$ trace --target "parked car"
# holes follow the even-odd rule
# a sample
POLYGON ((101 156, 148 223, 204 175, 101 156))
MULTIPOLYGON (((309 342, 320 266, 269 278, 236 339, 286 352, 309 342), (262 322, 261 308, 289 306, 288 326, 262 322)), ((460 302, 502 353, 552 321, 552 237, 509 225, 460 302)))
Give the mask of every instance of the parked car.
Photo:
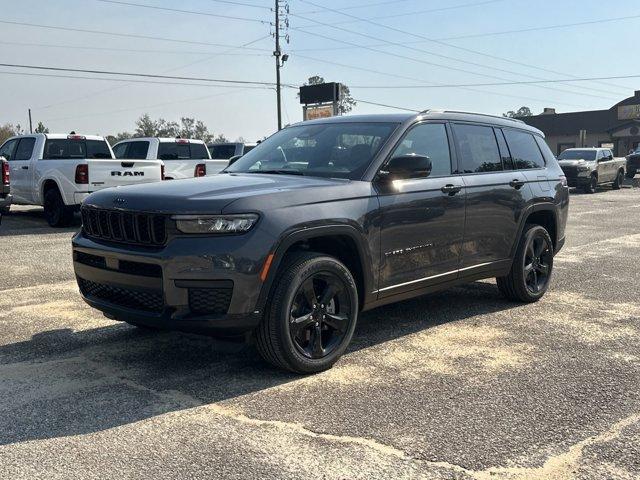
POLYGON ((498 288, 507 298, 521 302, 536 302, 547 292, 555 255, 564 246, 569 197, 565 176, 539 130, 513 119, 465 113, 427 111, 417 114, 335 117, 290 126, 270 137, 219 175, 201 179, 107 190, 92 194, 82 206, 83 229, 72 240, 76 276, 84 299, 112 319, 136 325, 254 338, 263 358, 276 365, 302 374, 331 368, 351 341, 359 312, 480 279, 496 277, 498 288), (126 225, 124 235, 117 236, 99 225, 105 215, 126 225))
POLYGON ((127 162, 115 160, 111 149, 103 137, 78 135, 73 133, 68 135, 62 134, 35 134, 13 137, 7 140, 0 148, 0 156, 4 156, 9 162, 13 204, 43 205, 46 219, 51 226, 60 227, 68 225, 84 199, 91 193, 108 187, 160 181, 162 177, 162 161, 139 160, 127 162))
POLYGON ((208 144, 208 148, 213 159, 222 160, 226 160, 233 164, 238 158, 248 153, 256 147, 259 143, 226 142, 228 143, 216 143, 208 144))
POLYGON ((638 146, 636 150, 627 157, 627 171, 626 176, 630 179, 634 178, 636 174, 640 171, 640 146, 638 146))
POLYGON ((562 152, 558 158, 559 164, 566 175, 569 187, 577 187, 588 193, 595 193, 598 185, 611 184, 613 189, 620 189, 623 184, 627 159, 623 158, 615 158, 611 150, 604 148, 571 148, 562 152))
POLYGON ((212 162, 207 148, 204 141, 193 139, 150 137, 144 137, 121 141, 112 148, 117 159, 136 159, 161 160, 165 167, 165 180, 171 180, 205 176, 208 172, 215 173, 226 167, 228 162, 212 162))
POLYGON ((10 206, 12 201, 12 197, 10 193, 10 170, 9 163, 4 157, 0 156, 0 216, 9 212, 10 206))

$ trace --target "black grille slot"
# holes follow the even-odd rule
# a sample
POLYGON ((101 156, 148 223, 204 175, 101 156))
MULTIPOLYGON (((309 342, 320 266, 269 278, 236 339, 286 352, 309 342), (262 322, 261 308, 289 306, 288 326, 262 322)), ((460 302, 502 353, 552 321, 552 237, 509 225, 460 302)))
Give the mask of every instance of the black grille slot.
POLYGON ((83 230, 86 235, 97 238, 111 241, 148 246, 161 246, 165 244, 167 239, 166 222, 166 217, 162 215, 146 214, 136 214, 114 210, 106 210, 85 206, 81 210, 83 225, 83 230))
POLYGON ((151 277, 158 278, 162 278, 162 269, 159 265, 144 263, 123 260, 119 260, 119 271, 123 273, 135 275, 151 277))
POLYGON ((232 295, 232 288, 188 288, 189 307, 192 313, 198 315, 210 314, 217 315, 222 315, 227 313, 230 303, 232 295))
POLYGON ((106 269, 106 262, 104 257, 89 254, 82 252, 77 251, 75 254, 75 260, 80 263, 97 268, 106 269))
POLYGON ((90 297, 123 307, 138 310, 155 313, 159 313, 163 310, 164 306, 163 296, 161 291, 143 291, 97 283, 80 278, 78 278, 79 287, 84 296, 90 297))
POLYGON ((577 167, 569 166, 563 166, 562 168, 563 172, 567 178, 568 179, 573 179, 577 178, 578 174, 577 173, 577 167))

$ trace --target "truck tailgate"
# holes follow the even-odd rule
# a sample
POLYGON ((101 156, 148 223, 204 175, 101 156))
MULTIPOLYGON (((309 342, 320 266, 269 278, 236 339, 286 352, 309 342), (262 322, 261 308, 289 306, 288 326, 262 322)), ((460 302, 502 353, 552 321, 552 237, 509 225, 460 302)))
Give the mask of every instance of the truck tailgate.
POLYGON ((89 184, 91 191, 109 187, 161 181, 162 171, 162 162, 157 160, 131 160, 93 159, 87 161, 89 172, 89 184))

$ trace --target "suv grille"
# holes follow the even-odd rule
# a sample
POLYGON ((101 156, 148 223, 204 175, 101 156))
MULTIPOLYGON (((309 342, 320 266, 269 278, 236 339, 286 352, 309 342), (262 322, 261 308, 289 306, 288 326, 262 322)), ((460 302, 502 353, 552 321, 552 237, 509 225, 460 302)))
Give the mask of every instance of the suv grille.
POLYGON ((92 297, 109 303, 128 308, 155 313, 159 313, 164 309, 164 304, 162 292, 158 291, 146 291, 136 290, 97 283, 80 278, 78 278, 78 284, 83 295, 87 297, 92 297))
POLYGON ((163 246, 166 241, 166 217, 162 215, 142 213, 133 213, 114 210, 105 210, 83 206, 81 210, 83 230, 88 236, 111 241, 150 246, 163 246))
POLYGON ((189 303, 189 307, 192 313, 198 315, 210 314, 217 315, 223 315, 227 313, 232 295, 232 288, 189 288, 188 293, 189 303))
POLYGON ((563 171, 563 172, 567 178, 568 179, 574 179, 578 177, 577 167, 573 166, 563 166, 561 167, 563 171))

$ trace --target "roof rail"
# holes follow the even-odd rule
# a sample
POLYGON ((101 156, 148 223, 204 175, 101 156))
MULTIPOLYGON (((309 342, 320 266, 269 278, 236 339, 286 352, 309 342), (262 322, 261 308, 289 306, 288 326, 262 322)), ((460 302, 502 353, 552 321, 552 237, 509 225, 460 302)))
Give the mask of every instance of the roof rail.
POLYGON ((511 121, 523 124, 525 124, 525 121, 515 118, 507 117, 496 115, 481 113, 465 111, 449 110, 439 110, 427 109, 419 113, 423 114, 432 113, 445 113, 464 114, 468 114, 487 117, 494 118, 511 121))

